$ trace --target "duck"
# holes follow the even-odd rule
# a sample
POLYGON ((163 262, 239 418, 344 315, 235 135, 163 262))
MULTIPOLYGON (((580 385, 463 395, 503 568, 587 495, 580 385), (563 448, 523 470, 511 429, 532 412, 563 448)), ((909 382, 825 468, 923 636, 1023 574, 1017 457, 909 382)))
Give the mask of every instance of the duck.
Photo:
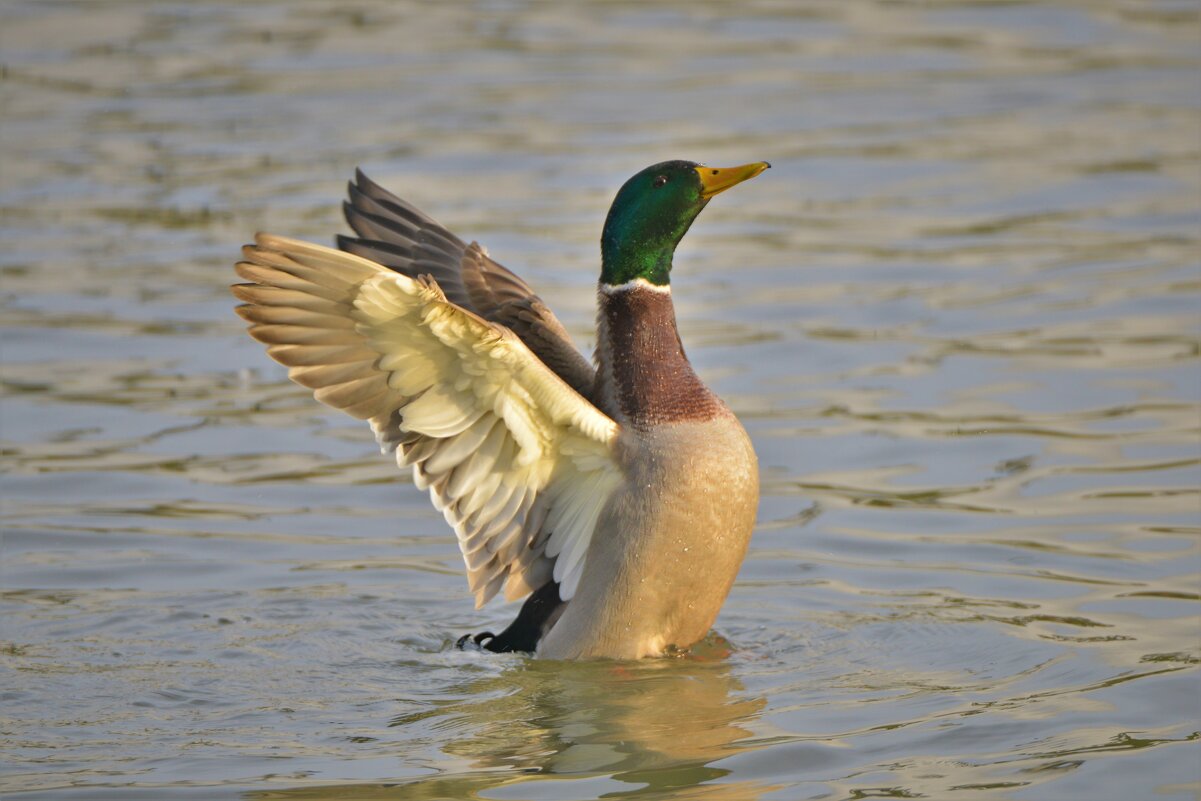
POLYGON ((455 532, 476 609, 497 596, 524 603, 509 627, 460 637, 457 646, 493 652, 524 652, 543 659, 641 659, 685 652, 709 633, 738 573, 754 528, 759 490, 757 459, 748 434, 728 406, 701 381, 687 357, 679 335, 670 284, 676 247, 711 198, 766 171, 767 161, 723 169, 677 159, 654 164, 630 177, 617 191, 601 232, 595 354, 589 361, 575 345, 565 327, 526 282, 497 262, 476 242, 467 243, 414 206, 356 171, 342 209, 354 236, 337 235, 335 248, 258 232, 234 269, 244 282, 231 286, 251 336, 321 403, 369 423, 383 454, 392 454, 455 532))

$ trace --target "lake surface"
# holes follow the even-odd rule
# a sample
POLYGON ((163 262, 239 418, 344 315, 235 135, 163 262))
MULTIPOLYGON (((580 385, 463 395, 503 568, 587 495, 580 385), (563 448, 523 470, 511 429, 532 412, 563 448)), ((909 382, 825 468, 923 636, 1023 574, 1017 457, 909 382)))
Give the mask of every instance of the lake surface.
POLYGON ((3 303, 3 531, 0 570, 0 792, 15 799, 491 799, 1196 799, 1201 793, 1201 78, 1201 26, 1194 2, 882 2, 749 3, 11 2, 0 9, 0 291, 3 303), (710 640, 687 659, 563 664, 453 650, 458 635, 507 623, 515 606, 472 607, 453 537, 425 497, 378 452, 366 427, 321 408, 245 335, 228 292, 239 247, 259 229, 330 243, 346 183, 357 164, 528 279, 590 349, 600 226, 615 189, 635 170, 669 157, 727 166, 766 158, 775 169, 711 203, 676 256, 675 293, 683 338, 698 369, 744 420, 760 455, 763 495, 752 549, 710 640))

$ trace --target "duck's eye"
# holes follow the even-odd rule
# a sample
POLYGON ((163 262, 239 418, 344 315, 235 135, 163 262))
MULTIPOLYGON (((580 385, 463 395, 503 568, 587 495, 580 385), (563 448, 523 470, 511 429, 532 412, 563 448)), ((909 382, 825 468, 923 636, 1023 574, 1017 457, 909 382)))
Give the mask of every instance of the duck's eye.
POLYGON ((662 186, 666 184, 668 180, 667 176, 663 175, 660 175, 655 178, 653 182, 653 186, 657 188, 662 186))

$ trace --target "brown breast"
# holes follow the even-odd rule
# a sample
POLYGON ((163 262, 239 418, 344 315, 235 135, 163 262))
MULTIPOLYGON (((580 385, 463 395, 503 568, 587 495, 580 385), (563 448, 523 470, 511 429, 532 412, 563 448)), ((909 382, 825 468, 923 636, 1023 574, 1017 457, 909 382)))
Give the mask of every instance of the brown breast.
POLYGON ((723 403, 699 380, 686 356, 679 336, 670 292, 635 284, 621 289, 602 288, 599 295, 598 387, 592 396, 611 414, 617 414, 627 423, 639 427, 679 421, 703 421, 730 414, 723 403))

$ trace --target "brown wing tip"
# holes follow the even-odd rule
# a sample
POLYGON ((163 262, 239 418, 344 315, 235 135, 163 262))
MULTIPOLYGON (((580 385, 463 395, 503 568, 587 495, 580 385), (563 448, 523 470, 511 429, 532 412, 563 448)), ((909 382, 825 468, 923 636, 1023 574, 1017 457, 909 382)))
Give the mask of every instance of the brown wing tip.
MULTIPOLYGON (((255 323, 260 322, 253 317, 254 310, 258 307, 248 303, 244 303, 234 307, 234 311, 244 320, 251 323, 255 323)), ((233 289, 237 289, 236 285, 233 289)))
POLYGON ((247 284, 240 284, 240 286, 259 286, 264 285, 261 279, 265 266, 259 261, 254 260, 254 253, 250 253, 247 260, 237 262, 234 267, 235 273, 240 277, 246 279, 251 283, 247 284))
POLYGON ((238 299, 248 303, 256 303, 257 299, 254 291, 262 286, 255 283, 240 283, 229 286, 232 294, 238 299))
POLYGON ((243 313, 242 309, 253 308, 244 306, 235 307, 235 311, 244 319, 251 323, 247 330, 248 335, 266 345, 285 344, 291 344, 286 342, 282 343, 280 342, 276 326, 262 324, 249 318, 243 313))
POLYGON ((330 250, 311 242, 260 231, 254 235, 254 244, 246 246, 252 253, 263 252, 277 253, 285 255, 289 255, 294 252, 302 252, 314 249, 321 250, 330 250))

